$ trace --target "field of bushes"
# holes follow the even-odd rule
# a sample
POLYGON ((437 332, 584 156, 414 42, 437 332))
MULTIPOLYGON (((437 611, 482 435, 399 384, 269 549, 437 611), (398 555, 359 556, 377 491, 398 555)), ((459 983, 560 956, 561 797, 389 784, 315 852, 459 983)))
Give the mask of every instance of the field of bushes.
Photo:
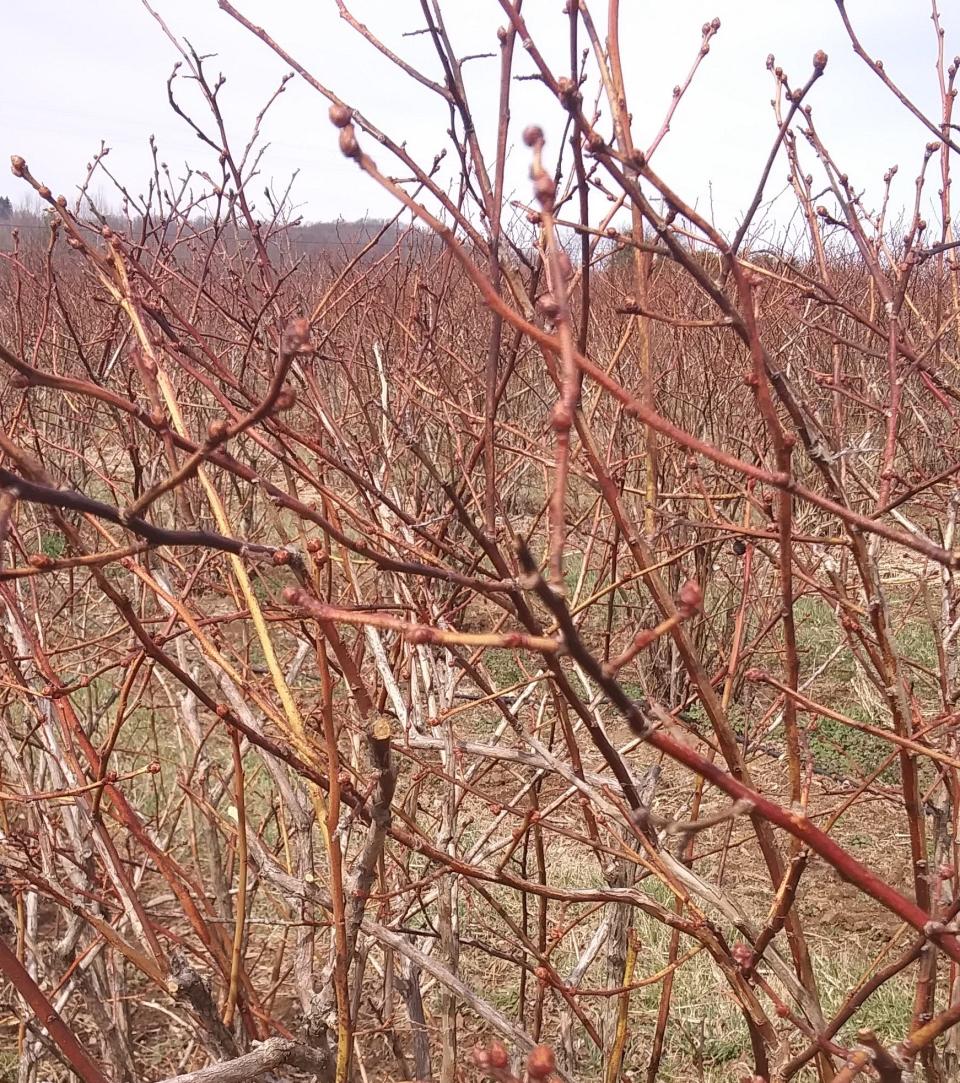
POLYGON ((477 43, 455 42, 453 5, 422 4, 435 62, 421 71, 346 13, 351 49, 380 51, 451 108, 446 150, 463 168, 454 186, 301 65, 294 51, 221 0, 220 7, 313 88, 328 149, 357 165, 357 182, 392 194, 396 218, 342 227, 304 224, 258 192, 262 114, 237 131, 222 116, 215 62, 184 42, 170 102, 216 154, 222 174, 155 172, 129 189, 98 157, 69 198, 47 187, 41 165, 13 155, 13 200, 0 235, 0 1078, 16 1081, 235 1083, 250 1079, 663 1081, 950 1081, 960 1074, 960 943, 959 545, 960 273, 951 214, 955 75, 933 5, 943 112, 926 117, 847 27, 865 67, 917 121, 916 191, 907 207, 867 204, 842 147, 825 146, 809 104, 842 109, 823 52, 801 73, 771 65, 770 168, 746 183, 740 229, 723 233, 657 170, 657 150, 721 27, 710 22, 657 134, 633 127, 615 13, 571 0, 562 14, 502 0, 489 34, 500 125, 488 140, 477 134, 461 58, 477 43), (565 132, 561 142, 509 111, 512 81, 535 77, 565 132), (788 174, 798 231, 756 229, 773 167, 788 174), (568 27, 572 65, 560 71, 538 49, 538 27, 552 18, 568 27), (507 152, 530 161, 529 190, 516 200, 503 182, 507 152))

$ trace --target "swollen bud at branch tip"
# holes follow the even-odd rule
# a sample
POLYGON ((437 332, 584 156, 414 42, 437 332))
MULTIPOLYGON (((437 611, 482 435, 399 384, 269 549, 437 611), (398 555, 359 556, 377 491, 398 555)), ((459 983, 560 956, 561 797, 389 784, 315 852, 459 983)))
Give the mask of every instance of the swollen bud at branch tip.
POLYGON ((692 611, 696 611, 700 609, 703 603, 703 594, 702 590, 697 582, 693 580, 689 580, 684 583, 679 592, 679 602, 682 609, 692 611))
POLYGON ((828 57, 825 51, 821 49, 814 54, 813 61, 813 65, 815 72, 822 73, 827 65, 828 57))
POLYGON ((11 170, 14 176, 21 178, 23 177, 26 170, 26 163, 23 157, 16 155, 11 155, 11 170))
POLYGON ((537 125, 530 125, 523 131, 523 141, 527 146, 532 148, 543 144, 544 140, 544 134, 542 128, 537 125))
POLYGON ((357 141, 354 128, 352 124, 348 124, 340 129, 339 144, 341 152, 347 157, 353 159, 359 158, 361 153, 359 145, 357 141))
POLYGON ((490 1043, 487 1052, 490 1066, 497 1069, 502 1069, 509 1066, 509 1055, 504 1045, 498 1041, 494 1041, 490 1043))
POLYGON ((554 1071, 556 1063, 554 1053, 550 1045, 540 1044, 533 1049, 528 1056, 527 1063, 527 1072, 530 1079, 535 1080, 545 1079, 554 1071))
POLYGON ((330 107, 328 113, 330 121, 338 128, 344 128, 352 121, 352 112, 347 106, 342 103, 333 103, 330 107))
POLYGON ((752 959, 752 951, 749 946, 742 942, 733 945, 731 951, 731 955, 734 961, 742 968, 747 967, 752 959))
POLYGON ((212 420, 209 424, 207 430, 207 439, 210 444, 219 444, 226 438, 229 431, 228 423, 223 418, 212 420))
POLYGON ((285 327, 281 337, 280 351, 285 357, 293 354, 309 352, 311 348, 309 339, 310 333, 310 321, 304 318, 297 318, 290 321, 285 327))
POLYGON ((340 150, 342 154, 349 158, 360 158, 360 145, 356 140, 356 133, 353 129, 353 125, 347 125, 347 128, 340 128, 340 150))

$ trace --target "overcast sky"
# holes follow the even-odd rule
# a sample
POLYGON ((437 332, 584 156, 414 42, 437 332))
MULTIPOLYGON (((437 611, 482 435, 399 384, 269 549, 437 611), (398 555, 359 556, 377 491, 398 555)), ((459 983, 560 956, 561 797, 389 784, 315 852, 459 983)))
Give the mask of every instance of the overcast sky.
MULTIPOLYGON (((752 192, 775 133, 766 56, 772 52, 797 86, 808 77, 813 53, 823 47, 831 62, 811 97, 816 121, 835 158, 857 184, 876 194, 883 171, 897 162, 899 198, 907 202, 928 135, 854 55, 846 38, 833 0, 624 0, 621 43, 638 144, 646 144, 658 130, 674 85, 682 81, 699 44, 701 24, 717 15, 723 24, 654 164, 676 190, 730 228, 752 192)), ((147 136, 155 134, 162 158, 179 175, 185 163, 212 170, 216 160, 169 108, 165 86, 177 53, 140 0, 50 0, 4 5, 0 106, 0 150, 24 156, 37 178, 71 198, 102 138, 113 149, 106 163, 135 193, 143 190, 151 168, 147 136)), ((442 145, 447 112, 430 92, 404 78, 338 17, 335 0, 236 0, 238 8, 266 29, 321 81, 428 162, 442 145)), ((271 146, 254 190, 259 199, 265 183, 282 190, 294 170, 301 170, 292 192, 307 220, 390 214, 391 201, 339 154, 323 99, 299 79, 293 80, 264 125, 271 146)), ((209 70, 227 76, 221 99, 232 139, 242 149, 254 117, 287 69, 284 63, 209 0, 155 0, 153 5, 175 35, 187 37, 200 53, 216 53, 209 70)), ((848 0, 847 7, 865 45, 918 103, 936 117, 939 111, 930 0, 848 0)), ((403 36, 424 26, 418 0, 347 0, 352 12, 397 52, 438 72, 427 38, 403 36)), ((505 20, 497 0, 449 0, 443 5, 452 39, 462 55, 498 51, 496 30, 505 20)), ((565 72, 567 50, 562 0, 527 0, 523 10, 536 39, 558 73, 565 72)), ((496 59, 479 59, 466 66, 482 137, 492 146, 498 67, 496 59)), ((518 82, 511 131, 557 116, 545 89, 535 82, 518 82)), ((960 51, 960 1, 943 0, 948 56, 960 51)), ((528 198, 525 174, 528 152, 519 144, 512 151, 510 179, 519 198, 528 198)), ((0 191, 19 203, 26 187, 4 172, 0 191)), ((185 82, 178 91, 204 124, 207 120, 195 93, 185 82)), ((782 162, 771 179, 769 195, 783 187, 787 171, 782 162)), ((530 73, 533 65, 518 46, 515 72, 530 73)), ((367 145, 382 167, 392 168, 385 150, 367 145)), ((927 194, 931 205, 937 196, 935 180, 927 194)), ((598 19, 607 5, 594 0, 598 19)))

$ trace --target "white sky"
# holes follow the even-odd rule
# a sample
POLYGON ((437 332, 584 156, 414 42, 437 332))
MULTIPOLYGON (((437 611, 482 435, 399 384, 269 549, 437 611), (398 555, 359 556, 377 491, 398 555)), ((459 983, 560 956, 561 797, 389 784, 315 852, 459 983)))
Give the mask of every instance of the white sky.
MULTIPOLYGON (((723 25, 653 164, 677 191, 709 212, 710 198, 718 225, 729 228, 749 199, 775 134, 766 54, 773 52, 796 86, 807 80, 816 48, 828 51, 830 64, 809 100, 822 135, 839 163, 857 184, 876 194, 883 171, 898 162, 898 199, 907 204, 928 134, 886 91, 850 50, 833 0, 624 0, 621 42, 638 145, 647 144, 659 127, 674 85, 683 80, 698 46, 701 24, 718 15, 723 25)), ((36 177, 71 198, 102 138, 113 149, 106 163, 135 193, 143 191, 151 168, 147 139, 152 132, 175 176, 186 162, 215 172, 215 158, 171 111, 166 98, 166 81, 177 55, 140 0, 48 0, 3 4, 4 50, 0 78, 0 151, 24 155, 36 177)), ((446 141, 447 113, 441 101, 403 77, 338 17, 335 0, 237 0, 238 9, 264 27, 321 81, 428 162, 446 141)), ((296 78, 269 115, 265 128, 271 147, 253 191, 259 199, 266 181, 280 190, 299 167, 294 195, 308 221, 392 214, 391 201, 339 154, 321 97, 296 78)), ((253 118, 287 69, 279 59, 209 0, 154 0, 154 6, 175 34, 187 37, 200 53, 217 53, 208 70, 228 78, 221 97, 232 140, 242 150, 253 118)), ((937 118, 939 106, 930 0, 848 0, 847 7, 865 45, 918 103, 937 118)), ((399 53, 438 74, 438 65, 426 37, 403 38, 403 32, 424 26, 418 0, 347 0, 354 14, 399 53)), ((443 6, 451 36, 461 54, 498 51, 496 31, 505 19, 496 0, 446 0, 443 6)), ((558 112, 542 85, 515 83, 510 180, 519 198, 527 199, 527 153, 518 136, 527 123, 549 124, 558 112)), ((567 71, 566 21, 560 0, 526 0, 523 13, 557 74, 567 71)), ((492 153, 499 63, 491 59, 471 62, 466 71, 482 137, 492 153)), ((948 56, 960 51, 960 0, 941 0, 948 56)), ((179 94, 202 125, 209 123, 195 90, 182 81, 179 94)), ((26 187, 3 170, 0 191, 19 203, 26 187)), ((781 161, 770 178, 769 195, 784 187, 786 168, 781 161)), ((518 44, 515 73, 532 72, 532 64, 518 44)), ((387 172, 393 169, 385 150, 366 145, 387 172)), ((102 181, 95 187, 110 205, 117 203, 102 181)), ((933 175, 926 200, 933 205, 938 185, 933 175)), ((591 8, 599 21, 607 4, 595 0, 591 8)))

